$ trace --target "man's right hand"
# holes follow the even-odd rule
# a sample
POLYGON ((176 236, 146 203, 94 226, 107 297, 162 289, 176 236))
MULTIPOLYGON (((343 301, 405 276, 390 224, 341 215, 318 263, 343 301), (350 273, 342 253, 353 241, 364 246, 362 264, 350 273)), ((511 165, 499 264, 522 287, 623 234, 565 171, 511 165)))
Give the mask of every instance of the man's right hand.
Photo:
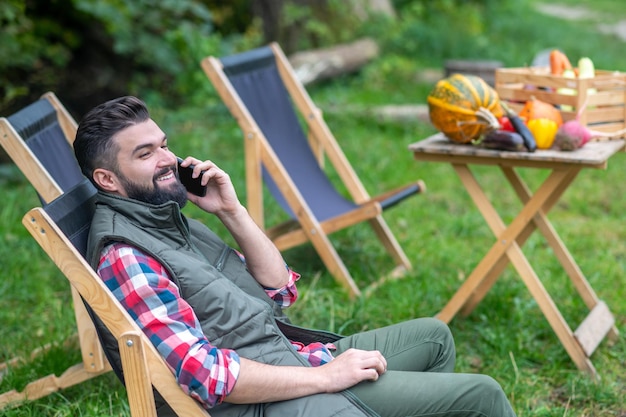
POLYGON ((241 368, 236 384, 226 400, 233 403, 261 403, 288 400, 320 393, 330 393, 342 391, 364 381, 376 381, 386 370, 387 364, 385 359, 380 352, 349 349, 327 364, 317 367, 276 366, 264 364, 241 358, 241 368))
POLYGON ((348 349, 330 362, 320 367, 319 370, 325 372, 325 375, 328 379, 327 388, 327 392, 337 392, 351 387, 363 381, 376 381, 382 374, 386 372, 387 364, 386 360, 379 351, 367 351, 355 349, 348 349))

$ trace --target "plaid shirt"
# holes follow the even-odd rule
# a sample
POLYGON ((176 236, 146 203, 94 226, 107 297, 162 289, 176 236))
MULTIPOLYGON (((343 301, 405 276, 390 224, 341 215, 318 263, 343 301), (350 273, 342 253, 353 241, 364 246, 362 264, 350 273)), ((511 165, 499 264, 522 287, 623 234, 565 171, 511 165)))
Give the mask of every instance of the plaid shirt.
MULTIPOLYGON (((155 346, 175 375, 178 382, 185 392, 200 402, 206 409, 222 402, 233 388, 239 375, 240 365, 239 357, 234 350, 215 348, 205 337, 195 313, 186 301, 182 299, 178 288, 170 278, 167 271, 157 260, 126 244, 117 242, 109 245, 103 249, 98 268, 98 273, 102 280, 155 346)), ((314 343, 307 345, 292 340, 293 347, 310 362, 311 366, 318 366, 333 360, 329 349, 334 347, 330 344, 314 343)), ((279 289, 266 289, 267 294, 284 309, 296 301, 298 295, 295 283, 301 276, 290 269, 290 278, 288 284, 279 289)), ((241 260, 245 261, 240 253, 241 260)))

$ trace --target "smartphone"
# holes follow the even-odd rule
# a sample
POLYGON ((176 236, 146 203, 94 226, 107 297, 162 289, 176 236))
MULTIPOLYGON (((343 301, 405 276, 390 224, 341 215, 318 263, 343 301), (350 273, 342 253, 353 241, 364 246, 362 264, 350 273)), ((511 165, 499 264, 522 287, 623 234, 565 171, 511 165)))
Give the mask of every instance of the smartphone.
POLYGON ((184 160, 178 157, 178 169, 179 177, 181 182, 190 193, 203 197, 206 195, 207 187, 202 185, 201 182, 202 174, 196 178, 192 178, 192 175, 194 166, 193 164, 187 167, 183 167, 180 165, 184 160))

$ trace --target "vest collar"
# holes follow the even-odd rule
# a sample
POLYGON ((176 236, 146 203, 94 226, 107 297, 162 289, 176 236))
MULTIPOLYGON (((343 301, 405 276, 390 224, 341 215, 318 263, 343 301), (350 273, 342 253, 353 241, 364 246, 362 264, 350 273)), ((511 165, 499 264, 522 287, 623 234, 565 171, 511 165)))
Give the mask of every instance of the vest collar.
POLYGON ((176 202, 172 201, 159 205, 155 205, 113 194, 99 191, 97 197, 96 205, 104 205, 112 207, 115 211, 126 217, 134 223, 142 225, 149 225, 149 227, 170 228, 173 226, 181 226, 185 233, 188 233, 189 229, 187 220, 182 213, 179 206, 176 202))

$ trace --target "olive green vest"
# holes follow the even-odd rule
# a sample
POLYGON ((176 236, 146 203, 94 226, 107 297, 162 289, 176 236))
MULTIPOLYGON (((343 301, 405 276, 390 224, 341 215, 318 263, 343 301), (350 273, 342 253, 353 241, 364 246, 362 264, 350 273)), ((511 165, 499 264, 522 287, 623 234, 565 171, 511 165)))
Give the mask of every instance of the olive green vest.
MULTIPOLYGON (((294 326, 251 275, 237 254, 205 226, 195 220, 184 217, 175 201, 156 206, 104 193, 99 193, 89 238, 87 257, 93 267, 97 267, 103 246, 113 241, 124 242, 134 246, 158 260, 165 268, 178 287, 182 296, 192 307, 208 340, 215 346, 236 350, 241 357, 268 364, 287 366, 310 366, 308 362, 293 349, 290 340, 308 343, 313 341, 330 342, 337 340, 340 336, 327 332, 310 330, 294 326)), ((375 414, 347 391, 339 394, 321 394, 293 400, 269 404, 237 405, 224 403, 209 410, 212 416, 353 416, 373 415, 375 414)), ((111 340, 104 346, 116 363, 120 364, 115 341, 111 340)), ((159 399, 159 416, 176 415, 159 399)))

